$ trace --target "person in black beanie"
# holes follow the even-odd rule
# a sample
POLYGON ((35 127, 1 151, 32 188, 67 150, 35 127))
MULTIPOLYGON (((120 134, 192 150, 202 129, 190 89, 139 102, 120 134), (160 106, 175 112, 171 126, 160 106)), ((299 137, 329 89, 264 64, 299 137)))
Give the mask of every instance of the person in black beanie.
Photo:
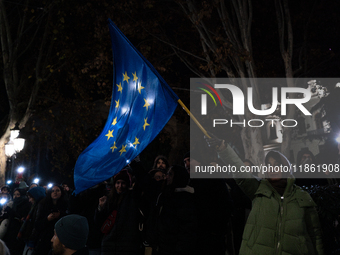
POLYGON ((48 254, 57 255, 88 255, 89 253, 86 244, 88 236, 89 230, 88 222, 86 218, 82 216, 73 214, 62 217, 55 225, 54 235, 51 240, 52 244, 52 251, 48 254))

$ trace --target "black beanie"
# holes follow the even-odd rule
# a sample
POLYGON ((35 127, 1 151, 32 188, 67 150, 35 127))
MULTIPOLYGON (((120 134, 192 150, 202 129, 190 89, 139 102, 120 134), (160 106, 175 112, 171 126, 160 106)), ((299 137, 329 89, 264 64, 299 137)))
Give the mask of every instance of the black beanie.
POLYGON ((74 250, 79 250, 85 247, 87 241, 89 230, 88 222, 86 218, 80 215, 72 214, 61 218, 55 225, 56 234, 61 243, 67 248, 74 250))
POLYGON ((119 172, 119 173, 114 176, 114 185, 118 180, 122 180, 125 181, 128 187, 132 186, 131 185, 131 178, 127 170, 125 169, 124 169, 119 172))

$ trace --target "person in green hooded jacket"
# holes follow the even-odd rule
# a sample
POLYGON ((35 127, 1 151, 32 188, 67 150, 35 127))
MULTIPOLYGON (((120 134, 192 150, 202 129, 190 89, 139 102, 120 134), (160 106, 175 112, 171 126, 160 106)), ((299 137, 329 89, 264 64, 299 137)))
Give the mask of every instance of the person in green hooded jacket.
POLYGON ((284 169, 290 169, 286 172, 267 172, 265 179, 256 179, 250 172, 240 171, 244 164, 231 147, 216 137, 207 140, 209 146, 216 149, 219 156, 226 165, 236 166, 237 170, 233 175, 233 177, 242 190, 252 201, 252 209, 248 218, 244 231, 239 255, 257 254, 304 255, 324 254, 322 240, 321 231, 316 205, 308 193, 294 184, 295 179, 291 173, 291 167, 290 163, 286 157, 277 151, 270 151, 266 156, 265 160, 266 166, 284 166, 284 169))

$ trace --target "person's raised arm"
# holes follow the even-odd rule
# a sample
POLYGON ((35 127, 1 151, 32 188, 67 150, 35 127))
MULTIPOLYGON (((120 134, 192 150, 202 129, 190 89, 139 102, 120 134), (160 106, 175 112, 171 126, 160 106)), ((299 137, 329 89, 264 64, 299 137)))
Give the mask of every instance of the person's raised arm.
POLYGON ((218 155, 221 160, 228 166, 236 166, 236 171, 233 171, 232 176, 243 191, 250 199, 253 199, 254 195, 258 188, 260 183, 251 173, 252 172, 248 171, 243 162, 236 153, 224 140, 220 139, 211 133, 209 131, 210 138, 205 137, 207 143, 209 147, 214 148, 218 155))

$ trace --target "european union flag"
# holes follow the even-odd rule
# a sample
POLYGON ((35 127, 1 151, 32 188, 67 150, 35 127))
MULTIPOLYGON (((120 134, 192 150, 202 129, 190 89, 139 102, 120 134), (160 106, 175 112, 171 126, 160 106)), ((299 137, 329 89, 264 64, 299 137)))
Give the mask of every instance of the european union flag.
POLYGON ((158 134, 169 120, 176 109, 178 97, 158 73, 155 69, 130 42, 110 19, 109 24, 112 44, 114 69, 113 87, 110 111, 107 121, 103 130, 99 137, 82 152, 77 161, 74 171, 75 193, 77 194, 111 177, 117 173, 122 169, 144 149, 158 134))

